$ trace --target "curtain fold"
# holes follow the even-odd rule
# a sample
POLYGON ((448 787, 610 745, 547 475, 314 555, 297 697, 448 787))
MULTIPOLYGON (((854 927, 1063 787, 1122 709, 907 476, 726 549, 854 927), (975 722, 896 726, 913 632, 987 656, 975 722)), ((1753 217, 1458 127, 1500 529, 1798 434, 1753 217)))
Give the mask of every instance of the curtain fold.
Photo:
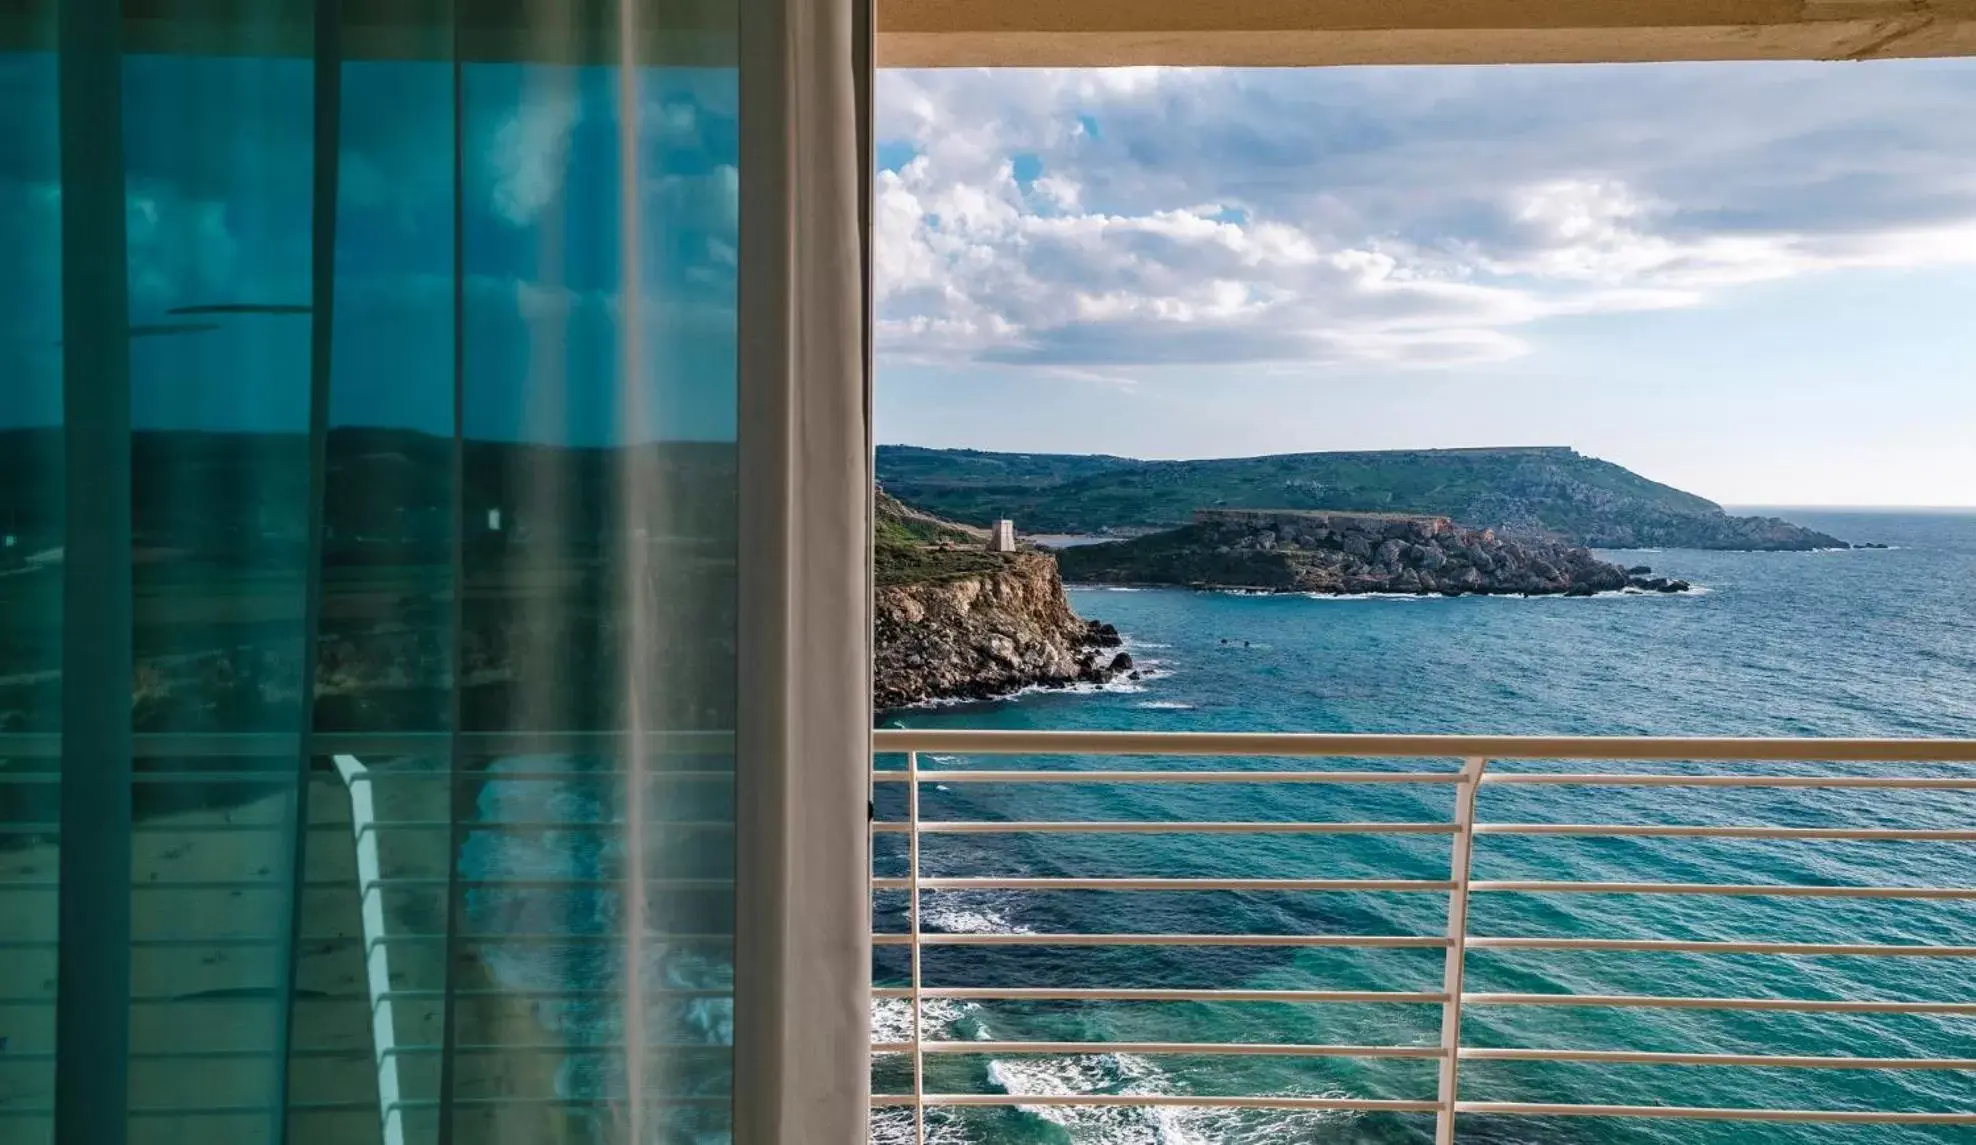
POLYGON ((773 0, 747 6, 742 21, 742 139, 740 316, 741 584, 739 754, 735 1141, 747 1145, 783 1142, 855 1143, 865 1140, 869 1111, 869 922, 867 797, 870 762, 868 519, 872 486, 864 300, 865 221, 859 87, 869 21, 858 0, 773 0))

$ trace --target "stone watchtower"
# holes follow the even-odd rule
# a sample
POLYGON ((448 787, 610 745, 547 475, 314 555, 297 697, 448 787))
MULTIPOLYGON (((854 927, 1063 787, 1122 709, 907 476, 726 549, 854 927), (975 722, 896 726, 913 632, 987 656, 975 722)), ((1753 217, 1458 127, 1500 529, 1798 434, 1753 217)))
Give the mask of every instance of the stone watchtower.
POLYGON ((1014 525, 1012 519, 998 519, 990 532, 987 548, 992 552, 1011 553, 1016 551, 1016 546, 1014 525))

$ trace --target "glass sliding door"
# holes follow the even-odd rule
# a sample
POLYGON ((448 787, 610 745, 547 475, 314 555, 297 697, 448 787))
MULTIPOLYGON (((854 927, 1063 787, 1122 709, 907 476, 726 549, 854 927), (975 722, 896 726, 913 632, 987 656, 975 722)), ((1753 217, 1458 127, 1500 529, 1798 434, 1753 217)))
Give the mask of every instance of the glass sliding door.
MULTIPOLYGON (((0 1039, 0 1139, 43 1145, 53 1140, 61 795, 60 759, 64 513, 61 208, 57 78, 52 51, 12 50, 0 55, 0 106, 5 108, 4 146, 0 146, 0 242, 9 270, 0 288, 0 459, 0 1039)), ((52 21, 35 31, 52 42, 52 21)))
MULTIPOLYGON (((150 747, 132 758, 130 798, 128 1137, 131 1142, 254 1142, 278 1127, 292 902, 309 554, 311 62, 274 54, 268 9, 249 5, 210 55, 125 54, 122 64, 129 403, 131 732, 150 747)), ((71 610, 94 608, 96 602, 72 594, 71 610)))
POLYGON ((497 12, 419 0, 342 21, 333 7, 258 0, 195 20, 122 20, 116 3, 78 2, 0 44, 0 242, 9 266, 0 322, 0 1140, 26 1142, 635 1143, 719 1141, 731 1134, 736 831, 738 89, 732 0, 682 6, 529 5, 497 12))

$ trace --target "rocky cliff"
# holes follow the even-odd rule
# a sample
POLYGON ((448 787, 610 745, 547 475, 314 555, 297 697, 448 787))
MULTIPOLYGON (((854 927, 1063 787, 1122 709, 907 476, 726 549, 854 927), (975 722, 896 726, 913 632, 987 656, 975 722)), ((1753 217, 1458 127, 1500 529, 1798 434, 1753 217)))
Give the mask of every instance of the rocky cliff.
POLYGON ((1188 526, 1127 541, 1070 548, 1060 555, 1065 576, 1075 581, 1156 584, 1330 594, 1355 593, 1581 595, 1627 588, 1669 592, 1685 591, 1689 586, 1599 560, 1586 549, 1555 541, 1505 538, 1490 530, 1461 527, 1444 517, 1254 510, 1203 510, 1188 526))
POLYGON ((1131 670, 1130 656, 1114 650, 1121 640, 1113 627, 1080 619, 1068 605, 1055 559, 1043 553, 994 554, 965 551, 965 570, 903 577, 887 574, 884 548, 875 600, 874 708, 882 710, 938 699, 982 699, 1005 695, 1029 686, 1061 687, 1080 682, 1101 683, 1131 670))

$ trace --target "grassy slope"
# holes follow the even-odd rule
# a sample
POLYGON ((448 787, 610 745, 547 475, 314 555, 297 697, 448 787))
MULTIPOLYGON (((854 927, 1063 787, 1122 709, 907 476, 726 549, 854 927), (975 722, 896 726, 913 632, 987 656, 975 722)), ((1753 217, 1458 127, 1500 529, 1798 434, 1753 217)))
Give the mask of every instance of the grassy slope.
POLYGON ((878 450, 878 475, 890 493, 958 521, 986 521, 1010 515, 1026 530, 1075 532, 1124 527, 1167 527, 1187 522, 1196 507, 1297 508, 1461 515, 1481 497, 1511 491, 1533 502, 1546 525, 1578 533, 1596 509, 1580 500, 1543 496, 1547 487, 1568 482, 1622 500, 1681 515, 1719 512, 1713 502, 1649 480, 1613 464, 1560 449, 1445 450, 1299 454, 1217 460, 1137 462, 1119 458, 977 453, 885 446, 878 450))
POLYGON ((874 561, 877 585, 884 586, 940 580, 999 570, 1009 559, 1003 555, 982 550, 984 538, 979 533, 914 509, 881 492, 876 500, 874 530, 874 561))

